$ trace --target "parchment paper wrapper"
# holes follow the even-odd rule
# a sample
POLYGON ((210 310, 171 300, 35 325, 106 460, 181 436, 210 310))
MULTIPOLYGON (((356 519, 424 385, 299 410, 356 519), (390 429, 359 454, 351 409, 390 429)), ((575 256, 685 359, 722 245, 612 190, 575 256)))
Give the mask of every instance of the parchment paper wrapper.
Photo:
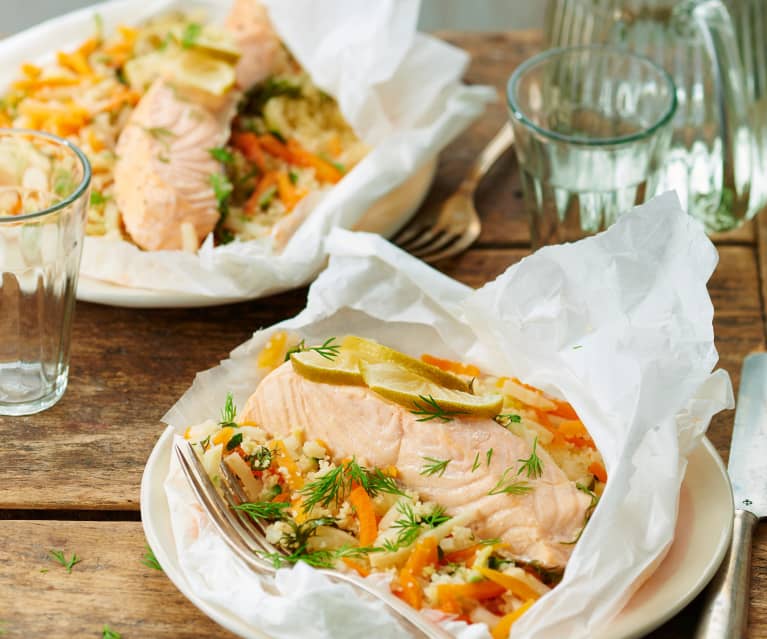
MULTIPOLYGON (((393 190, 431 159, 483 111, 485 103, 495 98, 495 91, 487 87, 466 87, 459 81, 469 60, 466 52, 416 31, 419 1, 378 0, 374 3, 351 0, 264 0, 277 32, 321 89, 336 97, 344 115, 360 138, 372 147, 368 155, 335 186, 298 205, 314 209, 278 255, 273 252, 270 239, 213 246, 212 236, 207 238, 197 255, 173 251, 144 252, 128 242, 86 237, 81 272, 91 278, 133 287, 226 298, 252 298, 303 285, 312 279, 325 263, 323 240, 333 227, 352 228, 375 201, 393 190)), ((230 0, 119 0, 98 5, 43 24, 0 43, 0 87, 11 83, 22 61, 46 59, 39 52, 71 48, 93 33, 95 12, 102 16, 108 34, 119 24, 134 24, 170 9, 204 7, 213 22, 222 22, 231 5, 230 0)))
MULTIPOLYGON (((705 285, 717 262, 717 252, 696 221, 682 213, 675 195, 665 194, 623 216, 605 233, 573 244, 547 247, 511 267, 493 282, 476 291, 455 282, 374 235, 334 230, 326 243, 331 263, 310 288, 307 308, 296 317, 258 332, 218 367, 199 374, 191 388, 163 419, 180 433, 187 426, 217 415, 229 390, 242 406, 260 380, 255 358, 275 330, 295 331, 310 341, 352 333, 370 337, 415 355, 427 352, 476 364, 487 372, 517 376, 570 401, 587 426, 604 457, 609 475, 606 490, 568 565, 562 583, 543 598, 513 626, 513 636, 539 639, 586 638, 609 622, 662 558, 673 539, 680 487, 688 453, 698 444, 714 413, 733 405, 729 376, 723 371, 711 372, 717 360, 712 326, 713 308, 705 285)), ((378 606, 347 595, 346 588, 332 586, 305 565, 280 571, 275 583, 279 596, 265 593, 258 581, 229 553, 201 514, 188 506, 194 501, 178 469, 173 468, 165 486, 183 573, 201 598, 220 605, 277 639, 302 638, 310 627, 313 637, 403 636, 378 606)), ((452 623, 457 638, 488 637, 486 626, 452 623)))

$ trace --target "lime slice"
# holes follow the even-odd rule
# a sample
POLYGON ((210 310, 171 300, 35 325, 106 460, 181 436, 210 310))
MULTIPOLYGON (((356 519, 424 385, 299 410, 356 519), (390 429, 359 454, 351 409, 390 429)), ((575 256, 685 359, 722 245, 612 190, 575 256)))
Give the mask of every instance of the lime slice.
POLYGON ((470 393, 445 387, 393 362, 371 363, 360 361, 360 370, 364 381, 371 390, 414 411, 418 411, 425 421, 432 419, 447 421, 455 416, 494 417, 501 411, 504 398, 500 395, 477 396, 470 393))
POLYGON ((228 32, 207 25, 190 46, 191 49, 196 50, 211 57, 217 58, 230 64, 236 63, 241 56, 241 52, 233 38, 228 32))
POLYGON ((344 338, 342 342, 342 351, 349 351, 357 354, 358 360, 370 363, 388 363, 395 364, 404 369, 440 386, 469 393, 470 385, 463 379, 453 374, 409 356, 393 349, 368 339, 351 335, 344 338))
POLYGON ((222 96, 235 85, 235 71, 232 65, 215 58, 205 55, 198 51, 183 51, 176 55, 169 58, 165 65, 165 70, 171 82, 188 87, 201 90, 216 96, 222 96))
POLYGON ((302 376, 314 382, 349 385, 365 385, 360 371, 357 358, 341 349, 337 356, 331 359, 324 357, 315 351, 310 350, 293 353, 290 357, 294 370, 302 376))

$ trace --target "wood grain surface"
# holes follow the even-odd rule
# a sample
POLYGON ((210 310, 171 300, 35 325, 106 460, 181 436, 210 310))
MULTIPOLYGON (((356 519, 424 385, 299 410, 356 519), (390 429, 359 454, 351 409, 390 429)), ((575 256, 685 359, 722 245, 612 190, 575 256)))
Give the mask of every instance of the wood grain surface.
MULTIPOLYGON (((203 616, 181 596, 163 574, 141 565, 145 541, 138 518, 140 477, 147 458, 162 428, 161 417, 193 380, 195 373, 215 365, 255 330, 295 314, 305 305, 306 289, 251 302, 208 309, 148 310, 122 309, 82 303, 77 305, 69 389, 60 403, 36 417, 0 418, 0 517, 0 622, 0 635, 12 637, 99 637, 106 622, 126 639, 233 637, 203 616), (70 574, 47 558, 50 548, 63 548, 84 558, 70 574)), ((730 372, 737 390, 743 356, 765 347, 764 302, 767 286, 767 229, 762 221, 716 239, 721 261, 709 284, 715 310, 714 327, 721 366, 730 372)), ((540 35, 534 31, 503 34, 446 33, 443 37, 473 53, 466 81, 494 85, 500 98, 482 118, 445 150, 424 211, 437 206, 458 184, 476 155, 507 118, 503 86, 516 64, 541 49, 540 35)), ((471 286, 481 286, 527 255, 529 236, 513 154, 500 160, 478 190, 476 201, 484 226, 475 248, 439 265, 442 271, 471 286)), ((767 637, 767 528, 761 527, 756 535, 749 639, 767 637)), ((652 635, 651 639, 691 638, 700 605, 699 598, 652 635)), ((730 441, 732 411, 716 416, 708 435, 726 461, 730 441)))

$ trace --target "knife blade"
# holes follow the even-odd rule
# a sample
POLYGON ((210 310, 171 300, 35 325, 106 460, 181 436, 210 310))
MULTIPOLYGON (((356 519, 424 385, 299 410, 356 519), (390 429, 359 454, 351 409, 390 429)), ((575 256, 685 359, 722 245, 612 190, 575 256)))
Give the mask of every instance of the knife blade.
POLYGON ((710 584, 695 639, 739 639, 745 636, 747 626, 751 563, 751 548, 753 531, 760 518, 767 515, 767 353, 756 353, 746 357, 743 365, 728 465, 728 473, 732 486, 735 511, 731 544, 720 568, 710 584))

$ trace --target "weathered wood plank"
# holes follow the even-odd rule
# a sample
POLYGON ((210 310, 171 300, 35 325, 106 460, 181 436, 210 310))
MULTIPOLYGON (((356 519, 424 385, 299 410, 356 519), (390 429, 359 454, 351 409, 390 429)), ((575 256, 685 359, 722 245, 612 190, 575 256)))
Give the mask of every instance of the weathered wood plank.
MULTIPOLYGON (((146 639, 191 639, 201 637, 212 639, 229 639, 235 636, 208 619, 180 594, 163 573, 148 568, 141 563, 145 550, 144 534, 140 524, 132 522, 91 522, 3 521, 4 542, 0 547, 0 620, 8 638, 45 637, 49 639, 70 639, 74 637, 97 637, 105 623, 128 639, 139 637, 146 639), (49 549, 64 549, 68 557, 75 551, 83 560, 70 573, 47 557, 49 549)), ((767 637, 767 608, 761 596, 767 585, 767 529, 762 526, 756 537, 749 638, 767 637)), ((678 615, 647 637, 650 639, 677 639, 691 636, 701 603, 699 598, 678 615)))

